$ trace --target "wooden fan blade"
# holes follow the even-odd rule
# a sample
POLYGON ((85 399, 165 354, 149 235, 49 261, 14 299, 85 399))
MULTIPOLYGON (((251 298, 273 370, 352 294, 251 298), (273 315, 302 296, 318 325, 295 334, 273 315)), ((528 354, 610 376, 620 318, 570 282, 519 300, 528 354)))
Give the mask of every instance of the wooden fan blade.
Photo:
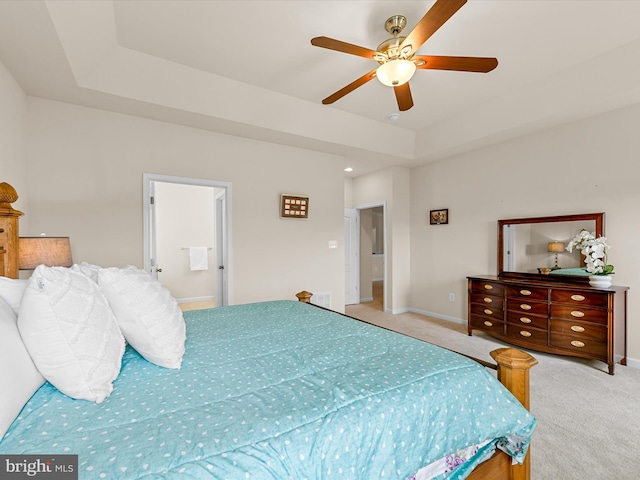
POLYGON ((376 69, 374 69, 336 92, 323 100, 322 103, 326 105, 333 103, 354 90, 359 87, 363 85, 375 77, 376 69))
POLYGON ((454 14, 468 1, 466 0, 438 0, 427 12, 405 39, 402 43, 400 48, 401 50, 408 45, 411 45, 411 52, 415 52, 454 14))
POLYGON ((411 60, 421 60, 425 62, 423 65, 417 65, 417 69, 451 70, 486 73, 496 68, 498 62, 497 58, 479 57, 436 56, 414 56, 411 60))
POLYGON ((411 91, 408 82, 396 87, 395 85, 394 90, 398 105, 400 111, 405 111, 410 109, 414 105, 413 103, 411 91))
POLYGON ((358 56, 370 59, 375 60, 374 56, 379 55, 378 52, 362 47, 327 37, 323 36, 316 37, 311 40, 312 45, 358 56))

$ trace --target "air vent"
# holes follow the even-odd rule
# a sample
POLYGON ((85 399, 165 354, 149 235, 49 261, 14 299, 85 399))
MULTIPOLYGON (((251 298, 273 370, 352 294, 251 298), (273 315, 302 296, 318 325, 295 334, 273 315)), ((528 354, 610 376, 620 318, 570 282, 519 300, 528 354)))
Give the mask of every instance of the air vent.
POLYGON ((310 303, 329 309, 331 308, 331 291, 327 292, 322 292, 314 293, 310 299, 310 303))

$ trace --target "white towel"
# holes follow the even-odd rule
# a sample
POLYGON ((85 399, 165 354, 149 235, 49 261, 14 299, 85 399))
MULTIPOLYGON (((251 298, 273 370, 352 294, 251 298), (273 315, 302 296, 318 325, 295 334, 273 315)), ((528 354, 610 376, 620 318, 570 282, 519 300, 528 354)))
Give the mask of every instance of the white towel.
POLYGON ((190 257, 190 267, 191 271, 204 270, 208 270, 208 251, 207 247, 189 247, 190 257))

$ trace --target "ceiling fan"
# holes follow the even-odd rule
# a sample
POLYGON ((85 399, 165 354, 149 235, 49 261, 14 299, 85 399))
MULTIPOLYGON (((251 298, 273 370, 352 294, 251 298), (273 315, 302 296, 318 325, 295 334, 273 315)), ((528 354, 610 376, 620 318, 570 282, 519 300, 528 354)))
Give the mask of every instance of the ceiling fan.
POLYGON ((454 14, 465 4, 468 0, 437 0, 409 34, 405 37, 400 35, 406 24, 406 17, 399 15, 391 16, 385 23, 385 29, 393 36, 380 44, 375 51, 362 47, 323 36, 313 38, 310 44, 320 47, 363 57, 379 62, 379 66, 326 98, 321 102, 326 105, 334 102, 376 77, 383 84, 394 88, 399 110, 406 111, 413 107, 412 95, 408 82, 417 69, 449 70, 486 73, 494 69, 498 63, 497 58, 474 57, 415 55, 416 51, 454 14))

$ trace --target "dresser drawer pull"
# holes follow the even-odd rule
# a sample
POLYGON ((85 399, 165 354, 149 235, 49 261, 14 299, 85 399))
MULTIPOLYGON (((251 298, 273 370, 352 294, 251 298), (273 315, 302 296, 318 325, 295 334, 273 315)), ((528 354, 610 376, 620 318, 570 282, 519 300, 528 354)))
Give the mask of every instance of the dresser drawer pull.
POLYGON ((486 284, 485 283, 484 288, 488 290, 492 290, 493 288, 493 286, 488 284, 486 284))
POLYGON ((570 342, 572 346, 580 348, 584 347, 586 345, 583 342, 576 340, 570 342))
POLYGON ((578 333, 581 333, 585 331, 585 328, 581 326, 575 325, 573 326, 571 326, 571 330, 578 333))
POLYGON ((484 313, 488 315, 494 314, 493 313, 493 311, 489 309, 484 309, 484 313))
POLYGON ((485 321, 484 324, 484 325, 488 327, 492 327, 493 325, 493 323, 489 321, 485 321))
POLYGON ((571 297, 570 298, 575 301, 584 301, 585 299, 586 298, 582 295, 574 294, 576 295, 571 295, 571 297))
POLYGON ((520 307, 521 309, 526 310, 530 310, 532 309, 531 305, 525 304, 521 304, 520 307))
POLYGON ((487 297, 486 297, 482 300, 486 303, 492 303, 493 300, 491 298, 487 297))
POLYGON ((520 335, 524 336, 525 337, 530 337, 532 336, 531 332, 527 331, 520 331, 520 335))
POLYGON ((524 296, 528 296, 532 294, 532 292, 528 290, 524 289, 522 290, 520 290, 520 294, 524 296))
POLYGON ((578 318, 581 318, 585 316, 584 312, 580 311, 572 311, 570 312, 571 316, 578 318))
POLYGON ((526 317, 520 317, 520 321, 523 323, 528 324, 532 322, 532 320, 526 317))

